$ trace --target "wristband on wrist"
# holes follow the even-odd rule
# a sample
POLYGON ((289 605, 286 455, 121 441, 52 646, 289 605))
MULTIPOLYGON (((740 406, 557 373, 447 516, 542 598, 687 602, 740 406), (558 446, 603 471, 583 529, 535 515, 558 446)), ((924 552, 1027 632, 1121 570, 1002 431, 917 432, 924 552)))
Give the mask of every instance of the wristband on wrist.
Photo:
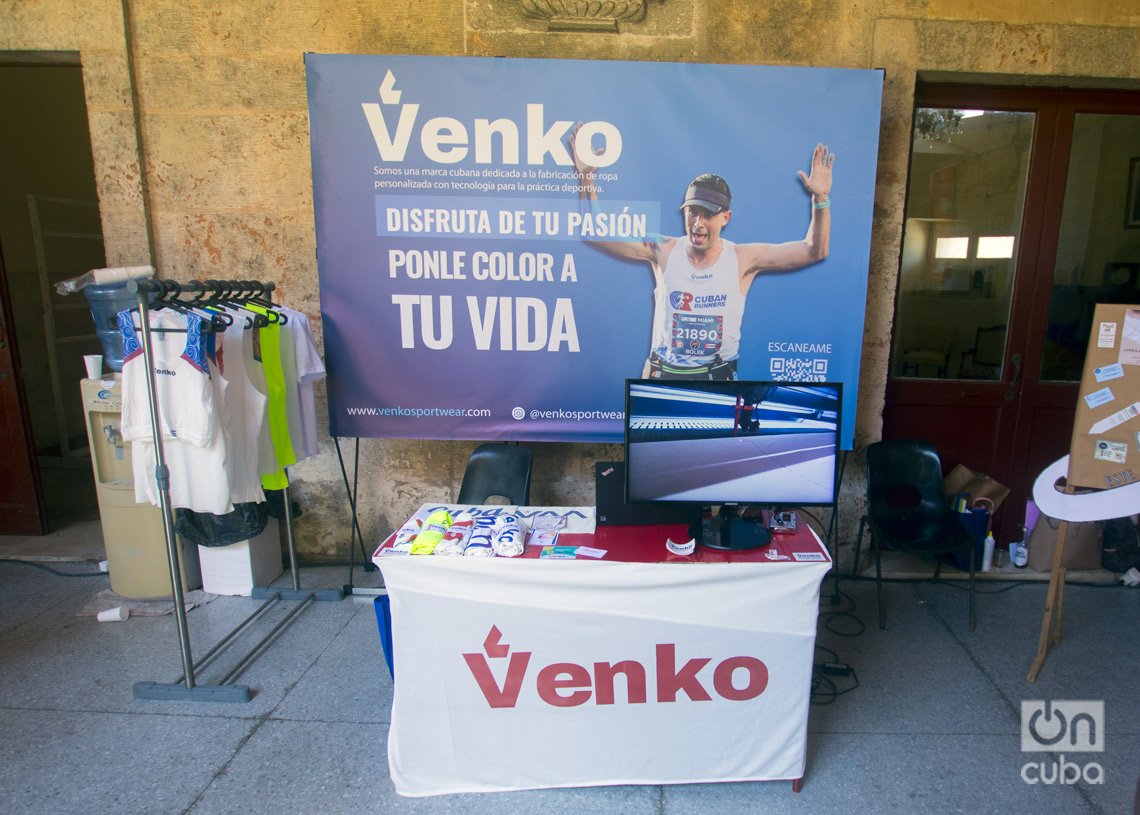
POLYGON ((830 204, 830 198, 827 198, 820 202, 812 202, 813 209, 819 210, 829 208, 830 204))

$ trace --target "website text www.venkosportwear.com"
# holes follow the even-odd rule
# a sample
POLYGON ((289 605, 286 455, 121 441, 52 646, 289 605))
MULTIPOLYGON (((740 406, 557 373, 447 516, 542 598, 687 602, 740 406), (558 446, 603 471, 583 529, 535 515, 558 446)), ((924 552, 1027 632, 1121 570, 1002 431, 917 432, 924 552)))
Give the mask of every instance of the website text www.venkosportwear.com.
POLYGON ((393 416, 418 418, 431 417, 451 417, 488 418, 492 416, 492 410, 488 408, 443 408, 437 407, 407 408, 396 406, 383 408, 367 407, 346 408, 347 416, 393 416))

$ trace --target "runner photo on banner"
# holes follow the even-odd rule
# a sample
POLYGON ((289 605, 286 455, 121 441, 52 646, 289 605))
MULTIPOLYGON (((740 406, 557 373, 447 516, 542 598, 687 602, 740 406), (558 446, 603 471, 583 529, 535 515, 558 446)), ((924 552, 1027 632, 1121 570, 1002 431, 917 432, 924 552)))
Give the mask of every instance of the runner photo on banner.
POLYGON ((843 448, 852 448, 866 297, 883 72, 866 70, 591 61, 307 54, 306 59, 318 262, 331 434, 344 437, 621 442, 626 378, 741 379, 844 383, 843 448))

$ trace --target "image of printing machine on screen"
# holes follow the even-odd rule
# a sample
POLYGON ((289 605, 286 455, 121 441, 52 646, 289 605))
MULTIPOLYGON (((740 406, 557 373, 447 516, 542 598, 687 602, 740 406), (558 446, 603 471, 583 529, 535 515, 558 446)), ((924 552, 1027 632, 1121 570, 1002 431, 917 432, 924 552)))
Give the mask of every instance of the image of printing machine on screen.
POLYGON ((772 506, 820 506, 833 504, 842 386, 830 383, 663 381, 630 381, 627 402, 627 497, 630 502, 688 502, 713 505, 730 503, 772 506))

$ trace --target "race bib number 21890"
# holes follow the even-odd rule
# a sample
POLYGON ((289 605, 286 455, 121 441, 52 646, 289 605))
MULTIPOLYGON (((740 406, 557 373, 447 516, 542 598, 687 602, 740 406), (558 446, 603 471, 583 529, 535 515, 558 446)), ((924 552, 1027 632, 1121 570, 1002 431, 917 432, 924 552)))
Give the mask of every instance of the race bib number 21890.
POLYGON ((719 315, 699 315, 685 314, 674 312, 672 322, 672 338, 671 345, 674 352, 680 355, 704 357, 711 357, 720 350, 723 339, 723 317, 719 315))

